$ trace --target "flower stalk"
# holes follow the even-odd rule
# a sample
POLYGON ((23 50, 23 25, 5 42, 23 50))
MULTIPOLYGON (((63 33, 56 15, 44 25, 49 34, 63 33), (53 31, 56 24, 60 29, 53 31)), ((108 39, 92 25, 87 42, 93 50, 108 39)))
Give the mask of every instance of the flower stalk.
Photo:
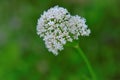
POLYGON ((96 80, 96 77, 94 72, 89 61, 88 60, 85 54, 78 45, 76 46, 75 47, 75 48, 79 54, 80 54, 84 61, 85 62, 90 74, 91 74, 92 78, 92 80, 96 80))

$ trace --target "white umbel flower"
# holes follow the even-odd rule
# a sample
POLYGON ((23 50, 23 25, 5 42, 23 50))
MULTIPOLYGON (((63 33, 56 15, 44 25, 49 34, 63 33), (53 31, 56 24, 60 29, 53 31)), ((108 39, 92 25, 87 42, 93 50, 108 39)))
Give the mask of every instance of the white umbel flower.
POLYGON ((58 51, 60 51, 64 49, 63 47, 66 43, 67 41, 72 42, 74 38, 75 39, 79 39, 78 38, 79 35, 84 36, 88 36, 90 34, 90 30, 88 28, 87 30, 87 25, 85 23, 85 19, 78 16, 71 16, 69 12, 65 9, 61 7, 57 6, 56 6, 52 8, 51 8, 47 11, 44 12, 38 20, 37 29, 37 34, 41 37, 42 37, 45 42, 45 44, 49 51, 56 55, 58 55, 58 51))
POLYGON ((90 29, 87 28, 89 27, 85 24, 86 20, 85 19, 80 17, 81 16, 75 15, 77 16, 71 16, 70 20, 69 21, 69 25, 68 23, 69 27, 69 32, 73 35, 71 36, 75 39, 79 39, 77 38, 81 35, 82 36, 89 36, 90 32, 90 29))

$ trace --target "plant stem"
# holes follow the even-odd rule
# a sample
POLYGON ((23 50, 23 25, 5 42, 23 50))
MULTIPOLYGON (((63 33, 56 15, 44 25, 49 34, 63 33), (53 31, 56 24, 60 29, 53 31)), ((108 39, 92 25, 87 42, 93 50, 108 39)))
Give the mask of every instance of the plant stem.
POLYGON ((96 77, 92 68, 89 61, 88 60, 84 53, 81 49, 81 48, 78 47, 80 46, 75 46, 76 50, 77 50, 84 60, 86 64, 91 75, 93 79, 91 80, 96 80, 96 77))

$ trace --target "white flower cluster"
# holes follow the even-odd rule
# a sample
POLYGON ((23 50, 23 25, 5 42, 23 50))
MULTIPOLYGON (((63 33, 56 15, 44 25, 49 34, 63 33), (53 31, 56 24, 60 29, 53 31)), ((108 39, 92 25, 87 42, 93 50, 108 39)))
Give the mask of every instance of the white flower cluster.
POLYGON ((80 17, 81 16, 71 16, 69 12, 65 9, 61 7, 57 6, 56 6, 52 8, 51 8, 47 11, 44 12, 38 20, 37 29, 37 34, 41 37, 42 37, 45 42, 45 44, 49 51, 56 55, 58 55, 58 51, 64 50, 63 49, 63 47, 66 43, 68 41, 72 42, 73 39, 79 39, 77 38, 81 35, 82 36, 89 36, 90 32, 90 31, 85 23, 86 21, 85 19, 80 17))

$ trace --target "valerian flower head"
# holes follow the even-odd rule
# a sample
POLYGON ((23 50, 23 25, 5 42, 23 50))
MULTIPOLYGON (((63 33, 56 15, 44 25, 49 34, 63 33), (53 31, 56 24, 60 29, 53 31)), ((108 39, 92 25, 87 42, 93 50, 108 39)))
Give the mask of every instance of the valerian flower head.
POLYGON ((68 10, 62 7, 56 6, 52 8, 51 8, 47 11, 44 12, 38 20, 37 29, 37 34, 41 37, 42 37, 45 42, 45 44, 49 51, 56 55, 58 55, 58 51, 60 51, 64 49, 63 47, 66 43, 67 41, 72 42, 74 38, 75 39, 78 39, 78 36, 88 36, 90 33, 90 28, 89 30, 86 24, 85 25, 86 20, 85 19, 78 16, 71 16, 69 12, 67 11, 68 10))

